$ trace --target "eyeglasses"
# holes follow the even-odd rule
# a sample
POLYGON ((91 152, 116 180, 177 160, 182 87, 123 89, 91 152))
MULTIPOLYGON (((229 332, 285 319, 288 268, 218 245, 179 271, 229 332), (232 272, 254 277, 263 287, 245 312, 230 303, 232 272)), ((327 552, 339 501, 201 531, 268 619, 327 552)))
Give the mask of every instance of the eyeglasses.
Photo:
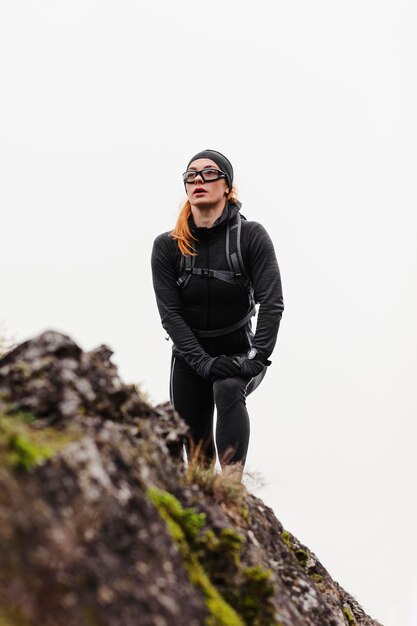
POLYGON ((184 183, 191 183, 195 181, 197 175, 200 175, 204 183, 205 182, 212 182, 217 180, 221 178, 226 178, 225 173, 220 170, 213 168, 206 168, 200 171, 192 170, 187 170, 182 176, 184 183))

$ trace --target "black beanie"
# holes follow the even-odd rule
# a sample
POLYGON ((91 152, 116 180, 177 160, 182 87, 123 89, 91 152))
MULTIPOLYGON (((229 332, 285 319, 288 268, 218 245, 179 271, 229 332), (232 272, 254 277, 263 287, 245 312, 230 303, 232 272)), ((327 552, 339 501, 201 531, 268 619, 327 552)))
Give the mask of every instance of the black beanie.
POLYGON ((187 171, 190 164, 194 161, 201 158, 206 158, 210 159, 216 163, 219 167, 226 175, 226 180, 230 190, 231 190, 233 181, 233 169, 232 165, 228 159, 222 154, 215 150, 207 149, 198 153, 191 158, 187 166, 187 171))

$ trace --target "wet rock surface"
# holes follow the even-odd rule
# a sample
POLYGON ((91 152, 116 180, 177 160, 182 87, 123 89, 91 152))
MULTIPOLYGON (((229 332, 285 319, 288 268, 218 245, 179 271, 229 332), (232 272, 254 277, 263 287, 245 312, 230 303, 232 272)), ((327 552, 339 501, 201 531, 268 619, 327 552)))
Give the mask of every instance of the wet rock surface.
POLYGON ((112 352, 106 345, 85 353, 68 336, 50 330, 16 347, 0 359, 0 626, 102 626, 240 626, 379 626, 330 576, 311 551, 284 529, 269 507, 248 493, 232 473, 219 475, 197 467, 185 468, 181 451, 188 429, 168 404, 151 408, 134 385, 123 384, 111 359, 112 352))

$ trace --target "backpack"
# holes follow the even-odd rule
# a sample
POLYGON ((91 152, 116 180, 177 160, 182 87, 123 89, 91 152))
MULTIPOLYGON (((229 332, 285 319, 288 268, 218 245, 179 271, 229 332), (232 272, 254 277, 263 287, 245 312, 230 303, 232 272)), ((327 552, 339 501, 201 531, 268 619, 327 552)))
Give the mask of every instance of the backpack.
POLYGON ((192 275, 197 275, 202 276, 208 279, 212 278, 233 284, 237 284, 241 289, 247 293, 249 302, 249 311, 245 317, 230 326, 221 329, 213 330, 197 330, 198 335, 202 337, 217 337, 228 334, 245 326, 252 316, 256 314, 256 309, 253 288, 244 266, 241 250, 241 222, 242 218, 239 212, 227 222, 226 239, 226 255, 229 267, 229 271, 195 267, 195 256, 187 255, 181 255, 180 275, 177 281, 177 285, 181 288, 186 288, 190 280, 192 275))

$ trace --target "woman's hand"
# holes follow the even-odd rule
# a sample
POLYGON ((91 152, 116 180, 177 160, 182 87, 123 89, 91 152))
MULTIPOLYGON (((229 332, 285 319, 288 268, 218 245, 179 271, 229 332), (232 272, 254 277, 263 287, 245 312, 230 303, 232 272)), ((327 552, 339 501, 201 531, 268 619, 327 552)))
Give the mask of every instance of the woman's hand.
POLYGON ((259 360, 246 358, 242 361, 240 372, 240 375, 243 377, 252 378, 256 376, 261 373, 266 366, 259 360))
POLYGON ((215 379, 233 377, 240 374, 240 365, 239 361, 225 355, 221 355, 215 358, 210 370, 210 378, 215 379))

